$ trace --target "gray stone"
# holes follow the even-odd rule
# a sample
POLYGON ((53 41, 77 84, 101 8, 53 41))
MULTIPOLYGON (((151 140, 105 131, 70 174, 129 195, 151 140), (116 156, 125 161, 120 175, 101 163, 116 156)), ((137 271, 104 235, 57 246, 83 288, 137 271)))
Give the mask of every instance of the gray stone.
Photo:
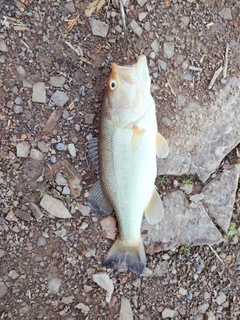
POLYGON ((163 117, 161 121, 163 122, 161 123, 163 123, 167 126, 169 127, 171 124, 171 120, 166 117, 163 117))
POLYGON ((15 270, 10 270, 8 274, 8 278, 9 277, 14 280, 18 278, 19 277, 19 273, 15 270))
POLYGON ((178 101, 178 106, 185 106, 186 104, 186 100, 185 96, 181 95, 178 95, 177 99, 178 101))
POLYGON ((52 215, 59 218, 71 218, 72 216, 65 206, 64 206, 63 202, 50 196, 46 194, 45 194, 42 199, 40 203, 40 206, 52 215))
POLYGON ((65 149, 65 144, 60 142, 56 144, 55 147, 58 151, 64 151, 65 149))
POLYGON ((22 103, 22 99, 19 95, 18 98, 17 96, 15 100, 14 100, 17 105, 21 104, 22 103))
POLYGON ((1 259, 4 255, 5 257, 5 251, 2 249, 0 249, 0 257, 1 259))
POLYGON ((4 40, 0 40, 0 51, 4 52, 8 52, 8 48, 4 40))
POLYGON ((85 114, 84 119, 85 117, 85 123, 91 125, 93 124, 95 116, 95 114, 85 114))
POLYGON ((48 289, 50 293, 51 294, 57 294, 59 291, 61 284, 61 279, 57 278, 56 278, 49 280, 48 285, 48 289))
POLYGON ((71 1, 65 4, 65 8, 68 12, 73 13, 77 12, 76 11, 74 3, 71 1))
POLYGON ((70 143, 70 145, 69 143, 67 147, 69 152, 72 157, 76 157, 76 149, 73 143, 70 143))
POLYGON ((68 101, 68 97, 65 92, 57 90, 51 97, 51 100, 57 105, 61 107, 63 107, 66 103, 68 101))
POLYGON ((176 311, 169 308, 165 308, 162 313, 162 317, 163 319, 170 318, 174 318, 177 312, 176 311))
POLYGON ((220 292, 216 299, 217 304, 219 305, 223 304, 226 300, 226 295, 222 292, 220 292))
POLYGON ((0 55, 0 63, 4 64, 6 60, 6 56, 4 55, 0 55))
POLYGON ((28 80, 23 79, 23 87, 26 88, 30 88, 31 89, 33 87, 32 84, 27 81, 28 80))
POLYGON ((19 74, 20 75, 23 77, 26 77, 26 72, 24 68, 20 65, 20 66, 17 67, 17 71, 19 74))
POLYGON ((130 24, 130 26, 133 31, 136 35, 140 37, 142 33, 143 30, 142 29, 134 19, 133 19, 130 24))
POLYGON ((44 82, 39 82, 33 85, 33 89, 32 100, 33 102, 46 103, 46 93, 45 86, 44 82))
POLYGON ((62 115, 63 119, 65 120, 69 118, 70 114, 71 113, 67 112, 69 111, 64 109, 62 115))
POLYGON ((31 306, 25 306, 19 309, 19 313, 20 315, 24 315, 28 314, 31 310, 31 306))
POLYGON ((121 297, 121 304, 120 311, 119 320, 133 320, 133 313, 129 299, 125 298, 126 297, 121 297))
POLYGON ((20 114, 24 111, 23 110, 22 106, 18 105, 14 105, 13 110, 15 114, 20 114))
POLYGON ((30 154, 30 156, 32 159, 40 161, 43 160, 44 156, 42 152, 36 149, 32 148, 30 154))
POLYGON ((168 59, 171 59, 174 55, 175 51, 174 53, 174 43, 172 42, 164 42, 163 47, 164 53, 164 57, 168 59))
POLYGON ((59 172, 58 172, 56 176, 56 180, 55 180, 58 185, 63 186, 67 186, 67 182, 66 178, 64 178, 62 174, 59 172))
POLYGON ((66 78, 62 76, 58 77, 56 76, 54 76, 50 78, 50 82, 51 86, 58 87, 62 87, 64 84, 66 80, 66 78))
POLYGON ((62 299, 62 303, 67 304, 67 305, 73 302, 74 301, 74 297, 72 294, 71 296, 63 297, 62 299))
POLYGON ((201 313, 205 314, 208 308, 209 308, 209 304, 208 303, 204 303, 198 307, 198 311, 201 313))
POLYGON ((0 281, 0 298, 4 297, 7 293, 8 291, 7 287, 4 283, 0 281))
POLYGON ((90 311, 90 308, 86 305, 82 303, 80 303, 76 305, 75 308, 82 310, 82 311, 87 313, 88 312, 90 311))
POLYGON ((168 262, 166 261, 164 261, 159 264, 157 266, 153 271, 153 272, 156 277, 160 277, 168 273, 168 262))
POLYGON ((30 150, 30 144, 26 141, 22 141, 24 142, 19 142, 17 145, 17 157, 24 157, 24 158, 28 157, 30 150))
POLYGON ((151 46, 155 53, 158 54, 160 49, 160 44, 158 40, 156 38, 151 44, 151 46))
POLYGON ((46 142, 44 141, 39 141, 38 143, 38 147, 43 153, 47 153, 49 150, 49 148, 46 142))
POLYGON ((166 71, 167 67, 167 63, 166 62, 162 60, 158 60, 158 64, 162 70, 166 71))
POLYGON ((193 203, 197 203, 201 200, 204 199, 204 194, 202 193, 198 194, 195 194, 191 196, 190 197, 190 201, 195 202, 193 203))
POLYGON ((222 9, 219 13, 219 14, 221 17, 222 18, 226 20, 232 20, 232 15, 231 10, 230 8, 226 8, 226 7, 222 9))
POLYGON ((180 287, 179 290, 179 294, 183 296, 187 295, 187 290, 182 287, 180 287))
POLYGON ((68 186, 64 186, 62 192, 63 195, 70 195, 70 191, 71 192, 68 186))
POLYGON ((78 206, 78 208, 82 215, 87 216, 89 216, 89 214, 91 210, 91 208, 87 206, 85 206, 81 204, 78 206))
POLYGON ((140 22, 144 20, 144 19, 148 14, 148 12, 143 12, 138 14, 138 18, 140 22))
POLYGON ((41 237, 39 237, 37 242, 37 246, 40 247, 41 246, 45 246, 47 242, 45 238, 41 237))
POLYGON ((151 30, 151 26, 149 21, 147 21, 146 23, 145 21, 144 27, 147 32, 149 32, 151 30))
POLYGON ((93 35, 97 36, 106 37, 108 33, 109 27, 107 23, 94 19, 90 18, 89 20, 92 32, 93 35))
POLYGON ((147 1, 148 0, 137 0, 137 3, 140 4, 138 5, 142 7, 147 1))

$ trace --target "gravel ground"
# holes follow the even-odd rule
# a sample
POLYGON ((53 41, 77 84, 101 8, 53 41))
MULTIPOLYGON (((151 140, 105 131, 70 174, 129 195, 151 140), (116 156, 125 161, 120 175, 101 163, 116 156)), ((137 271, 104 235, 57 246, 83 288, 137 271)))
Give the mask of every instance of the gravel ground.
MULTIPOLYGON (((178 105, 184 105, 184 99, 193 95, 203 106, 207 105, 227 80, 216 80, 211 91, 205 94, 214 73, 220 66, 220 59, 224 59, 227 42, 229 46, 228 76, 239 75, 240 57, 239 52, 239 18, 240 6, 238 1, 179 0, 151 1, 142 0, 130 1, 126 11, 128 34, 123 36, 119 10, 113 1, 107 1, 103 7, 89 18, 85 16, 86 1, 62 1, 0 0, 0 137, 1 141, 0 154, 0 319, 62 319, 66 320, 89 319, 209 319, 240 319, 240 228, 240 187, 237 192, 233 218, 237 231, 218 246, 182 247, 174 251, 157 253, 147 256, 147 268, 142 276, 135 276, 131 272, 107 270, 100 265, 112 242, 103 231, 102 217, 88 208, 86 204, 89 189, 96 180, 96 175, 87 157, 87 141, 98 134, 99 112, 106 79, 113 61, 121 65, 134 63, 141 52, 147 55, 153 84, 152 91, 158 107, 157 116, 162 125, 171 125, 174 88, 181 88, 182 98, 178 105), (58 206, 52 199, 58 199, 69 210, 64 213, 58 208, 64 219, 45 212, 43 202, 43 194, 49 194, 50 211, 58 206), (100 29, 101 36, 93 36, 97 25, 94 19, 106 22, 100 29), (189 89, 188 81, 193 78, 194 72, 194 86, 189 89), (69 20, 78 17, 76 24, 71 27, 69 20), (200 69, 187 71, 190 65, 200 69)), ((165 190, 171 190, 175 177, 166 180, 165 190)))

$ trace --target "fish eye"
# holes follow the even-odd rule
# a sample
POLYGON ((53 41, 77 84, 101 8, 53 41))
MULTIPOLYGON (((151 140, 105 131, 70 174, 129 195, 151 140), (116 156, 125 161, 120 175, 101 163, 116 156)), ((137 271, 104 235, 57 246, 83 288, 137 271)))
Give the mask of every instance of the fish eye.
POLYGON ((110 85, 110 89, 113 90, 115 90, 117 86, 117 82, 115 80, 111 80, 109 84, 110 85))

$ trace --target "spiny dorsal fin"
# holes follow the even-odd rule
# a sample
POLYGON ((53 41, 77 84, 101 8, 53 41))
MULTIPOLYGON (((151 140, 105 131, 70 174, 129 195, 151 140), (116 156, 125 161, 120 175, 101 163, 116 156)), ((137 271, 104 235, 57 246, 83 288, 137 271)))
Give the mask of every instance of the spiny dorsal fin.
POLYGON ((159 194, 158 193, 156 189, 155 189, 153 193, 153 195, 148 205, 144 210, 146 218, 149 224, 155 224, 159 222, 162 218, 164 213, 163 204, 159 194))
POLYGON ((156 139, 156 154, 158 158, 166 158, 169 152, 168 142, 166 140, 159 132, 157 132, 156 139))

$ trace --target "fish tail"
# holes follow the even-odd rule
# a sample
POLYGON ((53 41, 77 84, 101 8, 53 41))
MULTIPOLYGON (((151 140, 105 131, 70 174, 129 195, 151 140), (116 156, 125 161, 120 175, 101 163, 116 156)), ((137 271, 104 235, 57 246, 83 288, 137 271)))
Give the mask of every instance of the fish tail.
POLYGON ((108 253, 102 265, 108 268, 117 269, 121 267, 125 268, 125 267, 132 271, 133 273, 137 274, 141 274, 146 266, 146 257, 142 239, 140 239, 138 244, 132 246, 126 245, 119 237, 113 244, 108 253))

